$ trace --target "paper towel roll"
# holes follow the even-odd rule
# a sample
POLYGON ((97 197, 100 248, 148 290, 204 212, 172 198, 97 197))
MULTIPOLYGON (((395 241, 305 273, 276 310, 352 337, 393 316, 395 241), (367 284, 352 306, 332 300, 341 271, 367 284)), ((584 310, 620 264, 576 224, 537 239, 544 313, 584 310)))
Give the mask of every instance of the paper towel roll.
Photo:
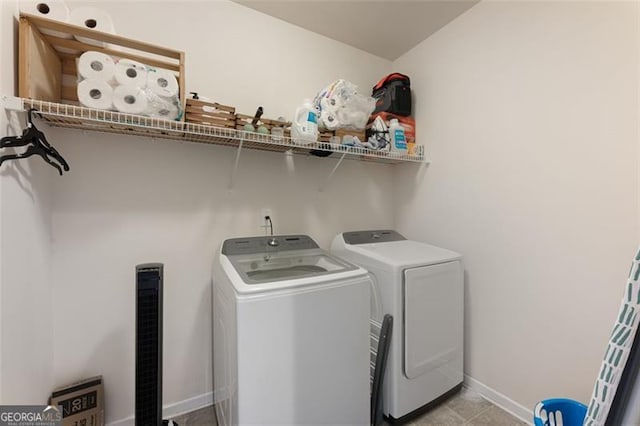
POLYGON ((147 81, 147 71, 145 65, 138 62, 126 59, 119 60, 115 67, 115 79, 118 84, 138 87, 142 88, 146 87, 147 81))
POLYGON ((98 109, 108 109, 112 108, 114 91, 112 87, 106 82, 101 80, 87 79, 80 82, 77 87, 77 93, 80 104, 86 107, 98 109))
POLYGON ((105 81, 111 84, 115 83, 115 70, 116 66, 112 57, 101 52, 87 51, 81 55, 78 61, 77 68, 79 77, 86 79, 95 79, 105 81))
MULTIPOLYGON (((80 26, 85 28, 108 33, 115 34, 115 30, 111 16, 106 11, 93 7, 87 6, 73 9, 69 15, 69 21, 71 24, 80 26)), ((106 47, 106 43, 101 41, 94 40, 86 37, 75 36, 76 40, 85 43, 95 45, 101 47, 106 47)))
POLYGON ((113 97, 113 104, 116 109, 121 112, 133 114, 140 114, 146 112, 148 109, 148 100, 143 90, 138 87, 132 86, 119 86, 114 90, 113 97))
MULTIPOLYGON (((20 12, 34 15, 49 19, 67 23, 70 15, 69 9, 65 2, 61 0, 33 1, 25 0, 20 0, 19 3, 20 12)), ((69 34, 43 28, 40 30, 42 33, 61 38, 71 39, 73 37, 69 34)))
POLYGON ((179 86, 176 78, 174 74, 166 70, 160 69, 149 69, 147 75, 147 88, 156 95, 167 98, 177 97, 179 93, 179 86))

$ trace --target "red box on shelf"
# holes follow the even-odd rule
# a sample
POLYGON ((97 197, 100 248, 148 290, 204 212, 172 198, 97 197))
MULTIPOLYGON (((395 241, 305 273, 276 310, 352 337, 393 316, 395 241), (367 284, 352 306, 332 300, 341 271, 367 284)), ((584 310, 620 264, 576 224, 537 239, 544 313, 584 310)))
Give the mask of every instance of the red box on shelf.
POLYGON ((369 129, 374 121, 378 116, 384 120, 388 127, 391 119, 397 119, 399 124, 404 128, 405 133, 405 137, 408 144, 415 144, 415 119, 412 117, 407 117, 387 112, 381 112, 371 115, 367 129, 369 129))

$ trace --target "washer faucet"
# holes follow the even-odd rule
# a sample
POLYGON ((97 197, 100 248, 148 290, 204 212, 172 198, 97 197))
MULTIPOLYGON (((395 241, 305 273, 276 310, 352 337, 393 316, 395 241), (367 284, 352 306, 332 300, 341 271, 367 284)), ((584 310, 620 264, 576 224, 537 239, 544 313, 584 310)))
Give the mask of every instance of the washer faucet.
POLYGON ((274 237, 272 236, 267 242, 267 251, 264 257, 264 259, 267 263, 269 261, 271 257, 269 253, 268 252, 269 247, 276 247, 279 245, 279 241, 274 237))
POLYGON ((269 223, 268 227, 270 228, 270 234, 271 238, 267 241, 267 251, 265 254, 264 259, 267 263, 269 261, 271 257, 268 252, 269 247, 276 247, 279 245, 279 241, 274 237, 273 232, 273 223, 270 216, 266 215, 268 216, 265 216, 265 221, 269 223))

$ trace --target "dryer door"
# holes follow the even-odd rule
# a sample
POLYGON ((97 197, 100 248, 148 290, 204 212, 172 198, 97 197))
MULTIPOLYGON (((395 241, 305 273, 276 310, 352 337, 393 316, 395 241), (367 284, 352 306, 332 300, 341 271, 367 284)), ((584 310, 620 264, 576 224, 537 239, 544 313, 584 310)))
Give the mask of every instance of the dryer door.
POLYGON ((441 367, 446 369, 452 359, 462 359, 463 339, 463 271, 461 262, 455 261, 440 264, 404 270, 404 372, 407 378, 412 379, 441 367))

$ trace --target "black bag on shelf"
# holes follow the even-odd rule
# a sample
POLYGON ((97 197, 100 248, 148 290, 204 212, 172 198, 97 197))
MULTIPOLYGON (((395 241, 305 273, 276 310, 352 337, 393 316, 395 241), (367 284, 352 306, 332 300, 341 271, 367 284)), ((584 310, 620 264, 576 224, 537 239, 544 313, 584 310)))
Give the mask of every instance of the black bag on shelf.
POLYGON ((398 73, 393 73, 380 80, 373 88, 372 97, 376 98, 376 106, 373 114, 380 112, 388 112, 403 116, 411 116, 411 98, 410 79, 408 76, 398 73))

